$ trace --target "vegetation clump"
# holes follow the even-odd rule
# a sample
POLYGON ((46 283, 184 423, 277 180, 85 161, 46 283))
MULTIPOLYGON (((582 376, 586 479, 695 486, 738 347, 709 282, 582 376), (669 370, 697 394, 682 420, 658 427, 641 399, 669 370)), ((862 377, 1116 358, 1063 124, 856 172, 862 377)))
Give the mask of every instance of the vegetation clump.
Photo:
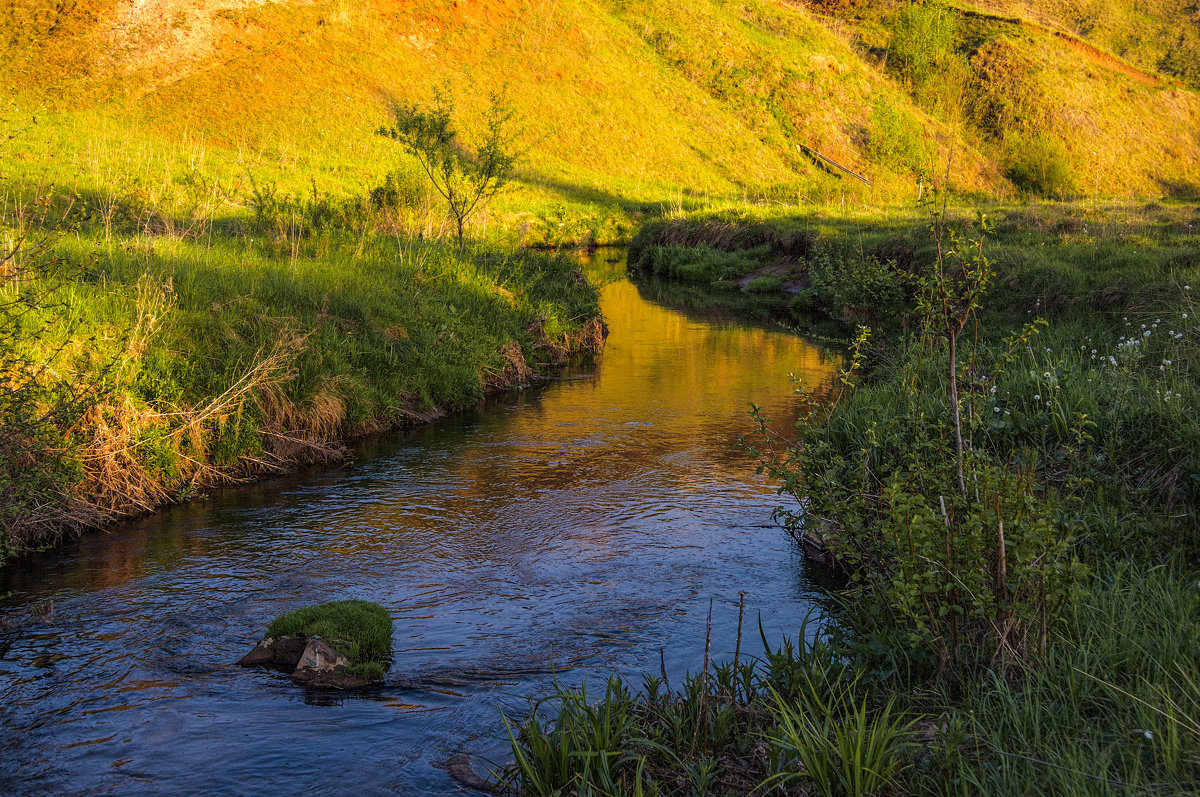
POLYGON ((391 659, 392 621, 386 609, 378 604, 360 600, 343 600, 305 607, 278 617, 267 627, 266 638, 300 636, 319 639, 347 658, 349 664, 345 670, 348 676, 370 680, 382 680, 391 659))

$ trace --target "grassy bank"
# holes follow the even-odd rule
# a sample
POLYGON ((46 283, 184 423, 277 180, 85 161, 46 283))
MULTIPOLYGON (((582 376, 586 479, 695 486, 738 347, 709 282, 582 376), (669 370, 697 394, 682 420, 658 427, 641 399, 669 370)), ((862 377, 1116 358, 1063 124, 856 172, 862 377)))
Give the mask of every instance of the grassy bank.
POLYGON ((786 295, 746 289, 767 269, 787 268, 793 314, 832 316, 854 341, 838 400, 803 413, 797 445, 775 435, 767 419, 747 443, 793 504, 780 515, 787 531, 842 569, 847 580, 828 626, 737 670, 726 661, 669 695, 654 678, 637 694, 613 687, 597 706, 565 693, 553 699, 562 719, 533 718, 514 739, 515 765, 505 774, 520 793, 746 793, 780 787, 793 793, 1190 793, 1200 786, 1200 701, 1196 619, 1200 461, 1198 325, 1193 289, 1200 288, 1200 241, 1194 204, 995 207, 982 223, 963 212, 822 217, 692 216, 647 226, 633 250, 643 269, 745 297, 786 295))
POLYGON ((147 188, 146 183, 54 186, 10 180, 2 185, 5 280, 0 321, 6 392, 0 400, 8 440, 0 450, 4 556, 51 541, 58 535, 196 496, 209 488, 342 456, 342 439, 424 420, 475 404, 487 393, 517 388, 604 344, 596 292, 567 258, 476 243, 463 248, 422 237, 394 203, 372 203, 371 196, 288 196, 257 189, 247 207, 211 194, 203 175, 182 170, 147 188))

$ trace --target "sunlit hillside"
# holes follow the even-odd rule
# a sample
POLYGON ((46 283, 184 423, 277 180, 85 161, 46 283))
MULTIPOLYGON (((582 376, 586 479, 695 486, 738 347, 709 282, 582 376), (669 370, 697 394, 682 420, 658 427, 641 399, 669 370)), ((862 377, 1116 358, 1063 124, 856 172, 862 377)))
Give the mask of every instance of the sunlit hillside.
POLYGON ((907 6, 704 0, 685 6, 660 0, 484 0, 452 3, 387 0, 264 3, 239 0, 85 0, 69 6, 45 0, 21 0, 5 9, 2 78, 16 99, 4 113, 8 127, 27 131, 14 148, 20 172, 96 173, 100 152, 187 146, 179 155, 219 172, 352 192, 376 183, 401 160, 395 146, 373 134, 387 119, 388 102, 426 100, 436 86, 449 88, 469 129, 492 92, 506 87, 525 127, 524 191, 508 209, 669 201, 671 197, 763 197, 788 201, 895 201, 915 196, 920 179, 948 173, 950 183, 963 192, 1012 195, 1019 189, 1052 195, 1193 193, 1200 184, 1200 98, 1179 80, 1145 78, 1141 45, 1130 50, 1133 69, 1045 29, 956 10, 925 9, 950 18, 948 37, 908 42, 917 61, 897 70, 897 21, 907 6))

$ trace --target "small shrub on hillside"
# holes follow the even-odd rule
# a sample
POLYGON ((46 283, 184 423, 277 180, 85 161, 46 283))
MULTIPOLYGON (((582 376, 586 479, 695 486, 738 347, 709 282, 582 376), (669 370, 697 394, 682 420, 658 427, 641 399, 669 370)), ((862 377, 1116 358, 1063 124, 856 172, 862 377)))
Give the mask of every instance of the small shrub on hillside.
POLYGON ((427 184, 422 176, 408 169, 399 169, 388 172, 382 183, 369 191, 370 203, 375 209, 393 211, 404 209, 415 209, 424 205, 429 200, 429 192, 427 184))
POLYGON ((300 241, 343 231, 358 233, 366 232, 372 226, 372 211, 367 197, 350 197, 340 198, 318 190, 314 183, 308 195, 295 195, 280 191, 277 186, 252 184, 250 206, 254 214, 252 228, 256 234, 278 245, 290 247, 294 256, 300 241))
POLYGON ((957 15, 942 6, 911 3, 902 9, 893 22, 891 42, 888 53, 888 68, 914 87, 923 86, 934 77, 950 60, 953 55, 957 23, 957 15))
POLYGON ((1024 191, 1044 197, 1066 198, 1076 192, 1076 181, 1062 141, 1053 135, 1039 131, 1027 136, 1018 134, 1009 135, 1007 145, 1009 164, 1007 175, 1012 182, 1024 191))
POLYGON ((484 122, 485 133, 473 151, 466 149, 453 126, 454 104, 445 92, 437 91, 429 108, 410 104, 395 104, 392 108, 393 126, 381 128, 378 132, 400 143, 418 162, 435 190, 445 200, 448 214, 455 224, 459 245, 463 243, 467 221, 473 214, 482 209, 507 185, 514 175, 518 159, 516 149, 519 133, 514 130, 515 109, 500 93, 494 93, 484 122))

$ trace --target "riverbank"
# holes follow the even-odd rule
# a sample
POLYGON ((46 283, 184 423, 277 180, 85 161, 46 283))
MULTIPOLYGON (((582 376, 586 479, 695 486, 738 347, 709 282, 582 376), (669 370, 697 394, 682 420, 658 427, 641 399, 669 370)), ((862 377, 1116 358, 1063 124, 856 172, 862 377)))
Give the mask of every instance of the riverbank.
POLYGON ((740 673, 724 658, 673 692, 652 676, 640 694, 613 691, 595 708, 568 691, 547 702, 562 710, 563 721, 529 720, 512 739, 516 764, 505 774, 522 794, 548 794, 561 787, 671 794, 741 791, 777 784, 800 793, 1077 793, 1192 792, 1200 785, 1200 682, 1196 590, 1200 549, 1194 509, 1200 502, 1200 424, 1191 410, 1200 400, 1200 335, 1192 289, 1200 289, 1200 213, 1194 204, 1046 205, 991 209, 986 220, 955 210, 933 217, 899 213, 880 219, 752 213, 683 218, 648 227, 630 252, 644 270, 754 297, 749 285, 773 268, 789 275, 764 292, 775 303, 786 289, 796 325, 817 315, 834 319, 853 337, 852 359, 832 404, 809 406, 790 445, 766 419, 747 443, 789 503, 781 517, 786 531, 823 549, 849 576, 828 625, 781 649, 774 640, 740 673))
POLYGON ((9 391, 2 401, 8 440, 0 450, 1 559, 79 531, 200 495, 206 490, 311 463, 339 460, 348 438, 421 422, 476 404, 484 395, 516 389, 553 374, 573 357, 599 352, 605 340, 596 291, 569 258, 478 243, 463 248, 423 238, 389 223, 389 212, 355 200, 260 201, 253 214, 225 203, 195 206, 177 197, 125 195, 113 199, 33 185, 8 185, 5 194, 6 280, 0 326, 9 391))

